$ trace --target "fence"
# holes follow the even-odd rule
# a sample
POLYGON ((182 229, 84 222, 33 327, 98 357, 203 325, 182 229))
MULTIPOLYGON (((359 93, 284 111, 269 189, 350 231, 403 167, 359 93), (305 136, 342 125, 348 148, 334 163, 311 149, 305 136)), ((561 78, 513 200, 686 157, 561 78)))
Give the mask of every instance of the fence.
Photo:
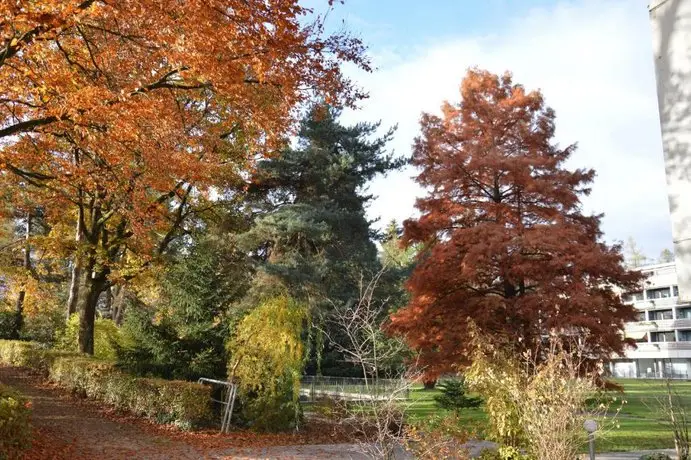
POLYGON ((667 370, 663 373, 657 372, 640 372, 637 374, 633 371, 620 371, 613 373, 613 377, 617 378, 634 379, 665 379, 686 380, 690 379, 688 372, 675 372, 667 370))
POLYGON ((312 401, 321 397, 349 400, 367 400, 408 399, 410 395, 409 383, 402 379, 373 379, 321 376, 304 376, 301 380, 301 386, 300 393, 303 398, 312 401))

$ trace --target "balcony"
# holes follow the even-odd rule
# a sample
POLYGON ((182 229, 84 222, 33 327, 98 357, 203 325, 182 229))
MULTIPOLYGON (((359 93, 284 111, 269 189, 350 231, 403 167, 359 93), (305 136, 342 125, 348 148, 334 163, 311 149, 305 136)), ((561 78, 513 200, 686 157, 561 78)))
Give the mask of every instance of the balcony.
POLYGON ((691 318, 681 318, 679 319, 656 320, 627 323, 625 327, 626 331, 635 332, 649 332, 661 330, 687 329, 691 329, 691 318))
POLYGON ((678 304, 678 297, 670 297, 654 299, 646 300, 638 300, 633 303, 637 309, 651 309, 669 307, 667 308, 674 306, 678 304))
POLYGON ((689 342, 664 342, 642 343, 637 343, 637 351, 644 352, 658 351, 671 350, 691 350, 691 341, 689 342))

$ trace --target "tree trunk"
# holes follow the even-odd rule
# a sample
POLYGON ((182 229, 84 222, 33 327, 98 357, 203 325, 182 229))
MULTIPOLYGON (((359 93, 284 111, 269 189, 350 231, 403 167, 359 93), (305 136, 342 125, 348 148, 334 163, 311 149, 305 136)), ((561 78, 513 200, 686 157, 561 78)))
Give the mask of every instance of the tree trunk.
POLYGON ((23 289, 19 291, 16 302, 15 310, 15 314, 13 328, 10 335, 10 338, 15 340, 20 338, 20 333, 23 326, 23 306, 25 298, 25 291, 23 289))
POLYGON ((82 262, 79 253, 79 246, 82 239, 82 230, 83 212, 80 206, 78 213, 77 227, 75 232, 76 250, 74 257, 68 298, 66 311, 67 319, 73 314, 77 312, 77 305, 79 301, 79 292, 82 275, 82 262))
POLYGON ((121 326, 124 319, 124 314, 126 305, 127 289, 125 285, 118 285, 113 288, 115 292, 113 303, 113 321, 117 324, 115 325, 121 326))
POLYGON ((78 256, 76 255, 73 263, 71 279, 69 290, 69 297, 68 297, 66 313, 68 319, 73 314, 77 312, 77 306, 79 299, 79 291, 81 280, 81 263, 78 256))
MULTIPOLYGON (((23 285, 18 294, 15 306, 15 315, 13 329, 11 333, 11 338, 18 339, 20 336, 21 330, 23 326, 23 310, 26 293, 25 288, 23 285)), ((26 219, 25 242, 24 252, 23 267, 26 271, 25 276, 28 276, 31 266, 31 253, 30 240, 32 221, 32 217, 30 212, 27 212, 26 219)))
POLYGON ((424 390, 432 390, 436 387, 437 381, 436 379, 432 380, 427 380, 423 381, 424 390))
POLYGON ((114 316, 113 303, 113 287, 111 287, 104 290, 104 305, 103 309, 108 314, 110 319, 113 320, 114 316))
POLYGON ((83 294, 79 300, 80 327, 79 328, 79 352, 94 355, 94 329, 96 308, 100 295, 104 288, 105 284, 103 281, 96 279, 94 275, 85 277, 83 294))

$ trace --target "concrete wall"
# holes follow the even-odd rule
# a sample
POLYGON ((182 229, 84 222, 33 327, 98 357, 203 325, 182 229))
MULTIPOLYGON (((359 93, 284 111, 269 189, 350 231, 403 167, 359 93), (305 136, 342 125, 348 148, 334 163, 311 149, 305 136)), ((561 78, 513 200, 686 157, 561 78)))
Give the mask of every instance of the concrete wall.
POLYGON ((668 188, 669 205, 671 215, 680 299, 684 301, 691 301, 691 0, 651 0, 649 7, 651 21, 662 139, 668 188))

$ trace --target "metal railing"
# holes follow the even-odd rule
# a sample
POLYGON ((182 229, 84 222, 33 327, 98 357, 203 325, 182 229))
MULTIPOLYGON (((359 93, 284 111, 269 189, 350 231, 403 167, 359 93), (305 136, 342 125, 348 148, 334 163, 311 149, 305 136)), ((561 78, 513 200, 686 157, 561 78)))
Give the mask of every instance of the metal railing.
POLYGON ((689 372, 681 372, 665 371, 664 373, 656 372, 640 372, 637 374, 632 371, 618 371, 612 375, 617 378, 634 379, 670 379, 689 380, 689 372))
POLYGON ((207 378, 200 378, 197 383, 211 385, 215 391, 212 391, 211 401, 222 406, 221 433, 228 433, 230 428, 231 419, 235 403, 235 400, 237 392, 237 385, 231 382, 223 381, 207 378), (219 394, 219 399, 214 398, 215 393, 219 394))
POLYGON ((312 401, 321 397, 349 400, 367 400, 408 399, 410 395, 409 383, 401 379, 370 379, 346 377, 316 376, 302 376, 300 394, 312 401))

